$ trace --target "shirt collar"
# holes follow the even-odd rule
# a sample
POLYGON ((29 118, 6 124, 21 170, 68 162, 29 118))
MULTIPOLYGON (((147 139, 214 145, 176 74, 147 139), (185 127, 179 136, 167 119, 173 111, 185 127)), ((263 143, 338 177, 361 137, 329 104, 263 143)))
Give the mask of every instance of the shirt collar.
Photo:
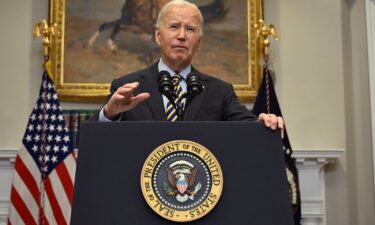
MULTIPOLYGON (((175 73, 176 75, 176 72, 169 68, 162 60, 163 59, 160 59, 158 64, 158 68, 159 72, 163 70, 164 70, 170 73, 172 77, 175 73)), ((191 71, 191 65, 189 65, 178 73, 186 80, 187 76, 191 71)))

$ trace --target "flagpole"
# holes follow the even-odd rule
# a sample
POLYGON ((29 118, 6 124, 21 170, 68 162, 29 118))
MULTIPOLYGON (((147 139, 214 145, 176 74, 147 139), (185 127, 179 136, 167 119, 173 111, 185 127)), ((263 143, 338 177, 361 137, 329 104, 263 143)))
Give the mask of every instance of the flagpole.
POLYGON ((266 82, 266 101, 267 113, 269 114, 271 113, 270 104, 270 96, 269 85, 270 81, 269 59, 270 59, 269 55, 269 51, 270 45, 269 36, 271 36, 276 40, 278 40, 278 34, 276 28, 273 24, 266 24, 261 18, 256 25, 255 23, 255 27, 256 35, 260 40, 261 47, 263 51, 262 52, 263 57, 264 61, 263 69, 266 82))
MULTIPOLYGON (((40 156, 41 170, 40 188, 39 189, 40 193, 39 202, 39 208, 38 225, 46 225, 46 220, 44 212, 45 210, 45 181, 47 173, 47 167, 46 162, 48 155, 46 151, 47 137, 47 131, 48 127, 47 120, 46 116, 48 116, 47 108, 43 106, 42 117, 42 124, 40 156)), ((49 59, 52 36, 57 34, 56 30, 57 24, 48 25, 48 24, 44 19, 34 25, 33 34, 34 39, 36 39, 42 35, 42 44, 44 55, 43 60, 43 65, 44 73, 49 70, 49 59)), ((44 86, 42 95, 42 105, 45 106, 48 102, 47 98, 48 92, 47 84, 44 80, 43 86, 44 86)), ((51 74, 48 75, 51 76, 51 74)))

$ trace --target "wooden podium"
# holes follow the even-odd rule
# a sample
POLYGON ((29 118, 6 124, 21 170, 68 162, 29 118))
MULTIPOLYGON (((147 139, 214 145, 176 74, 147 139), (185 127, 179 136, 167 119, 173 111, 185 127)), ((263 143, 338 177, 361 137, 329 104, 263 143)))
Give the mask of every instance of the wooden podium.
POLYGON ((124 122, 115 123, 93 122, 87 122, 82 124, 79 137, 79 149, 71 223, 73 225, 148 225, 177 224, 158 216, 147 204, 142 194, 140 182, 140 177, 143 164, 150 153, 156 148, 164 143, 175 140, 188 140, 201 144, 210 150, 220 163, 223 172, 224 182, 222 194, 218 203, 212 211, 201 219, 183 224, 228 225, 293 225, 291 206, 288 195, 288 189, 280 134, 265 127, 263 123, 251 122, 124 122))

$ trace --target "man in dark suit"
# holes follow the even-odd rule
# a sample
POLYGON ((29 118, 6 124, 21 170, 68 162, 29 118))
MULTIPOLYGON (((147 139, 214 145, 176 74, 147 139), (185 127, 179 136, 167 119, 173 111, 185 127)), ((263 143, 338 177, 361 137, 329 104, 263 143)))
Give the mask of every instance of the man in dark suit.
MULTIPOLYGON (((161 50, 161 59, 155 64, 148 68, 122 77, 113 81, 111 87, 111 93, 107 102, 100 112, 98 121, 134 120, 151 120, 158 121, 167 120, 166 111, 169 100, 159 92, 157 79, 159 71, 165 70, 172 74, 178 74, 184 78, 179 83, 183 91, 186 91, 186 79, 188 74, 193 71, 198 75, 203 85, 203 91, 186 106, 184 113, 183 120, 192 121, 252 121, 257 119, 253 114, 243 106, 239 104, 232 85, 216 78, 199 72, 194 69, 191 64, 193 56, 199 48, 203 32, 203 17, 196 5, 183 0, 175 0, 166 4, 160 11, 155 27, 155 40, 161 50)), ((283 129, 283 119, 272 114, 261 114, 258 119, 263 121, 268 128, 275 129, 283 129)))

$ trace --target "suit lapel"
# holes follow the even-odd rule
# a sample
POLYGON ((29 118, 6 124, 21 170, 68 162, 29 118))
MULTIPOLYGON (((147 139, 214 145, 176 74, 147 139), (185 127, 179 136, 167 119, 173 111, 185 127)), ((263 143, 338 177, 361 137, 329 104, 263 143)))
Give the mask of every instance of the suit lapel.
POLYGON ((191 69, 196 72, 197 72, 203 84, 203 91, 199 95, 195 97, 192 101, 186 108, 184 114, 184 120, 188 121, 192 121, 196 120, 197 116, 202 105, 209 87, 208 86, 206 83, 206 80, 204 76, 198 71, 193 68, 191 69))
POLYGON ((157 62, 156 64, 152 65, 149 69, 144 72, 146 73, 141 75, 140 85, 141 83, 140 88, 142 92, 148 92, 150 95, 150 97, 146 102, 152 113, 155 120, 158 121, 165 121, 166 117, 163 100, 161 93, 158 90, 157 78, 158 74, 158 66, 157 62))

